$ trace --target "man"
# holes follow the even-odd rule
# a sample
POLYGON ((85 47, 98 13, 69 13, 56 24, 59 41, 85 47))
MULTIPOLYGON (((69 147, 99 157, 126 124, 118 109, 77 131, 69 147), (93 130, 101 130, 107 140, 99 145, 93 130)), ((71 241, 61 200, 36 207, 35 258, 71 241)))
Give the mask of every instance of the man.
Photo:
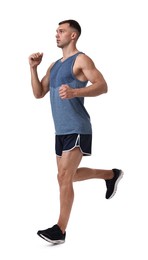
POLYGON ((94 97, 107 92, 107 85, 103 76, 95 66, 93 62, 88 56, 81 52, 79 52, 76 46, 77 41, 81 33, 81 28, 78 22, 73 20, 66 20, 61 22, 60 22, 56 32, 56 38, 57 46, 62 49, 63 57, 50 65, 45 75, 41 81, 38 79, 37 66, 42 62, 43 53, 35 53, 29 56, 29 61, 31 73, 31 80, 34 96, 37 98, 43 98, 50 90, 50 97, 52 112, 55 128, 55 141, 58 175, 58 179, 60 191, 60 212, 58 221, 54 226, 45 230, 38 231, 38 235, 49 242, 54 243, 62 243, 65 241, 66 233, 66 229, 69 219, 74 197, 73 182, 96 178, 104 179, 107 187, 106 195, 106 199, 113 197, 117 188, 117 184, 124 173, 120 170, 116 169, 108 170, 104 170, 85 168, 78 168, 82 158, 85 155, 91 155, 92 126, 91 125, 90 117, 84 106, 84 97, 94 97), (88 81, 91 83, 87 86, 88 81))

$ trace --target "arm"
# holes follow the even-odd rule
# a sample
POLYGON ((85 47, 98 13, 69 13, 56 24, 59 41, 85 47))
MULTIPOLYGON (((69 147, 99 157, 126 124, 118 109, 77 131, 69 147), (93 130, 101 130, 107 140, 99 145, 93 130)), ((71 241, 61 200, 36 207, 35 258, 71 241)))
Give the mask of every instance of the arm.
POLYGON ((87 56, 83 54, 78 56, 73 69, 74 71, 74 73, 79 80, 83 80, 83 81, 87 80, 92 83, 91 84, 85 88, 79 88, 73 89, 69 87, 66 85, 62 85, 60 89, 60 94, 61 98, 65 98, 82 97, 92 97, 100 95, 107 92, 107 84, 103 76, 100 71, 96 68, 92 60, 87 56))
POLYGON ((80 96, 87 97, 92 97, 100 95, 107 92, 107 84, 103 76, 99 70, 95 67, 94 63, 89 57, 85 55, 81 55, 79 59, 80 65, 81 70, 84 75, 84 76, 91 84, 85 88, 76 89, 74 95, 78 97, 82 97, 80 96))
POLYGON ((39 80, 37 70, 38 65, 41 63, 43 55, 42 53, 37 53, 29 56, 29 60, 31 76, 31 83, 33 91, 33 93, 36 98, 40 98, 44 97, 49 90, 49 79, 51 65, 49 68, 46 73, 46 74, 41 81, 39 80))

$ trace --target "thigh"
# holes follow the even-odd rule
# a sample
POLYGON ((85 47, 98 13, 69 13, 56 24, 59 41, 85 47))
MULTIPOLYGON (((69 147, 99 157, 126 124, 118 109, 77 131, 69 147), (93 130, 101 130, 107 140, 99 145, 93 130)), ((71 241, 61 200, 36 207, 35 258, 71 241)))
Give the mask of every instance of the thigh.
POLYGON ((73 149, 73 150, 65 152, 62 152, 62 156, 60 157, 57 156, 57 163, 58 171, 59 173, 64 171, 65 173, 65 171, 71 175, 72 176, 74 175, 80 163, 83 156, 83 155, 79 148, 77 147, 73 149))

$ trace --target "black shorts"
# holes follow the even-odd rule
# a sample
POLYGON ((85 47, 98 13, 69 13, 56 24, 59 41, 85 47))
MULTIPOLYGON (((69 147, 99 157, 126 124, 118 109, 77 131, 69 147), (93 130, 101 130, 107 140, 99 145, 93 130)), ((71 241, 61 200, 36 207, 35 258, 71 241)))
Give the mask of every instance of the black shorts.
POLYGON ((92 137, 92 135, 90 134, 69 134, 67 135, 56 135, 55 138, 55 147, 56 155, 58 156, 62 156, 62 152, 65 152, 70 151, 76 147, 79 147, 84 156, 89 155, 91 155, 92 137))

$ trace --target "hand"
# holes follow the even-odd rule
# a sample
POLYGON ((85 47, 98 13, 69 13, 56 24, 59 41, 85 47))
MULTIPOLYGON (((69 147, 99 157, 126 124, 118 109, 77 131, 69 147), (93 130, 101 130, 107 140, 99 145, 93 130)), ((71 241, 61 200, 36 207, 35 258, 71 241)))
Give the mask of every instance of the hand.
POLYGON ((29 63, 32 68, 35 67, 36 67, 41 63, 43 55, 43 53, 38 53, 40 52, 36 53, 35 53, 29 56, 29 63))
POLYGON ((61 98, 62 99, 69 99, 74 98, 74 89, 70 87, 67 85, 63 85, 65 84, 61 85, 61 87, 59 89, 59 95, 61 98))

